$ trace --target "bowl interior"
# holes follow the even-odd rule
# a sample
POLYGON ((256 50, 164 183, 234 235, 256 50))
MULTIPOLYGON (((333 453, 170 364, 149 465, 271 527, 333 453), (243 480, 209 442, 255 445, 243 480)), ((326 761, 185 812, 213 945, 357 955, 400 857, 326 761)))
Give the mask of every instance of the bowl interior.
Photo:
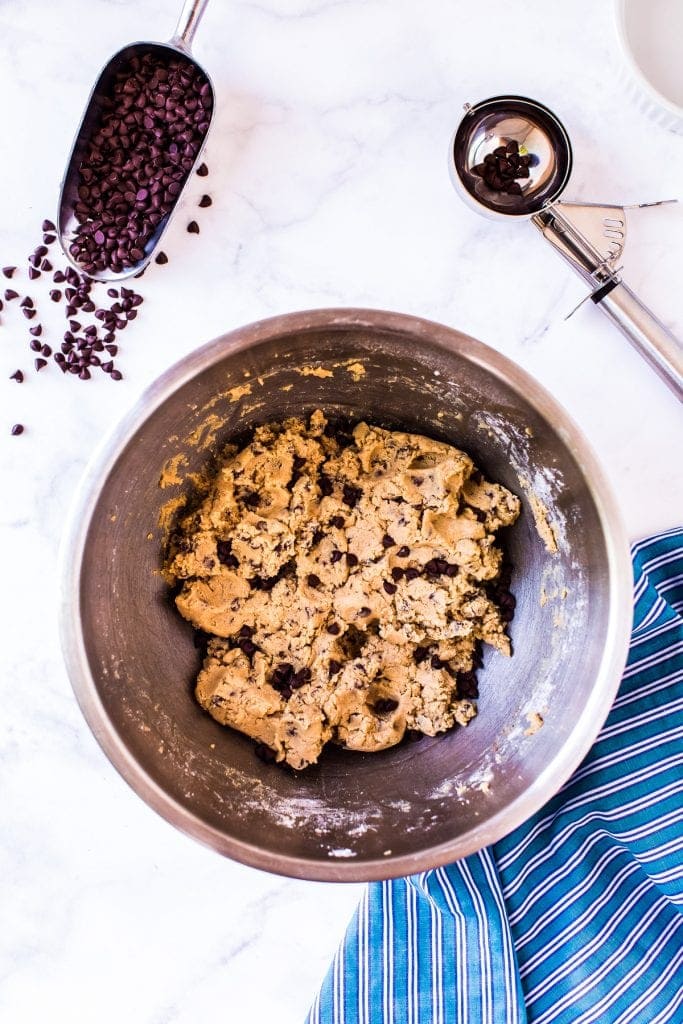
POLYGON ((108 755, 141 795, 171 821, 225 853, 263 868, 311 878, 387 877, 444 863, 498 838, 539 806, 563 781, 599 728, 609 703, 604 686, 595 705, 596 678, 605 670, 605 648, 614 630, 614 595, 603 516, 561 422, 551 422, 522 394, 526 378, 490 368, 490 349, 456 333, 415 319, 377 316, 367 322, 341 316, 333 323, 290 321, 247 336, 237 333, 209 346, 147 418, 134 414, 126 438, 97 483, 95 497, 81 508, 81 543, 72 570, 78 578, 78 636, 88 682, 75 678, 76 694, 108 755), (414 430, 465 448, 490 479, 503 483, 522 498, 524 513, 504 538, 513 566, 517 612, 510 628, 515 653, 511 660, 489 650, 480 673, 479 716, 466 728, 369 756, 329 748, 318 765, 299 774, 258 761, 251 740, 218 725, 196 704, 191 690, 200 662, 191 627, 178 615, 159 571, 164 528, 191 487, 190 474, 202 470, 215 447, 263 421, 306 413, 319 406, 329 414, 414 430), (547 551, 548 528, 553 531, 558 551, 547 551))

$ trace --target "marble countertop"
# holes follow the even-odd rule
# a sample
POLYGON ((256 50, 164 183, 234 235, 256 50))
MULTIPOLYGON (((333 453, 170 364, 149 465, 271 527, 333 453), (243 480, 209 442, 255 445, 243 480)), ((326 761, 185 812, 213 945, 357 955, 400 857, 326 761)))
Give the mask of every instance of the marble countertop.
MULTIPOLYGON (((301 1022, 361 889, 276 878, 224 860, 170 828, 131 792, 100 752, 77 708, 62 664, 56 628, 58 546, 72 492, 98 440, 160 371, 210 337, 245 322, 290 310, 337 304, 404 310, 459 327, 518 361, 556 395, 586 432, 608 473, 632 538, 676 524, 683 509, 683 480, 675 468, 683 421, 675 399, 589 303, 565 323, 584 288, 526 225, 488 222, 467 210, 452 192, 446 169, 446 147, 465 102, 502 92, 531 94, 558 111, 571 133, 576 154, 571 197, 628 203, 675 196, 680 192, 683 139, 651 125, 625 98, 609 3, 488 2, 485 6, 447 0, 269 0, 227 3, 211 0, 194 49, 213 77, 220 106, 205 157, 212 173, 197 182, 167 236, 168 266, 152 268, 144 279, 145 307, 120 342, 124 381, 63 379, 54 366, 34 375, 25 325, 10 309, 0 313, 0 449, 2 460, 2 606, 0 764, 0 1020, 21 1024, 47 1019, 74 1024, 200 1024, 208 1020, 301 1022), (215 203, 200 215, 201 236, 184 231, 199 196, 206 188, 215 203), (21 387, 7 378, 19 365, 28 375, 21 387), (26 424, 22 437, 9 437, 11 424, 26 424)), ((170 36, 178 4, 169 0, 3 0, 0 4, 0 93, 2 100, 1 264, 21 264, 39 240, 41 220, 54 215, 58 187, 74 129, 98 69, 113 51, 132 39, 170 36)), ((683 207, 635 212, 624 264, 631 286, 683 337, 683 207)), ((57 332, 57 309, 42 319, 49 337, 57 332)))

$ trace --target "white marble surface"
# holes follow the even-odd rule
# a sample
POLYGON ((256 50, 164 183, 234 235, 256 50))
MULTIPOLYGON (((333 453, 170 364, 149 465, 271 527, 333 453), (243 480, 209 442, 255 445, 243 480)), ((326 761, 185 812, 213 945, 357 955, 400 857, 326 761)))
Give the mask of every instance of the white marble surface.
MULTIPOLYGON (((281 880, 226 861, 177 833, 138 800, 105 760, 78 712, 61 661, 56 631, 56 552, 69 501, 93 446, 158 372, 205 340, 243 322, 288 310, 336 304, 392 308, 430 317, 466 330, 515 359, 555 393, 587 433, 609 474, 632 537, 674 524, 683 514, 679 459, 682 419, 674 399, 589 303, 567 324, 562 319, 583 294, 581 285, 527 226, 490 223, 467 211, 453 194, 446 173, 446 149, 463 103, 507 90, 531 94, 557 109, 575 141, 576 170, 570 192, 577 197, 628 202, 680 195, 683 139, 656 129, 629 107, 621 86, 609 2, 574 0, 571 4, 386 0, 264 0, 255 4, 212 0, 197 37, 196 54, 214 76, 220 112, 206 153, 212 176, 195 182, 193 202, 207 184, 215 205, 201 214, 201 236, 185 234, 189 211, 179 214, 165 245, 171 262, 144 277, 144 312, 122 339, 123 382, 64 380, 54 366, 19 386, 6 379, 17 366, 29 369, 26 324, 13 310, 0 313, 0 396, 2 603, 0 762, 0 1020, 18 1024, 48 1019, 76 1024, 200 1024, 208 1020, 300 1022, 360 889, 281 880), (8 436, 15 421, 28 425, 23 437, 8 436)), ((170 35, 178 4, 169 0, 0 0, 1 265, 21 262, 38 241, 41 218, 51 216, 70 140, 94 76, 112 51, 132 39, 170 35)), ((668 207, 634 217, 626 264, 632 286, 683 336, 683 208, 668 207)), ((53 337, 60 322, 53 309, 43 322, 53 337)))

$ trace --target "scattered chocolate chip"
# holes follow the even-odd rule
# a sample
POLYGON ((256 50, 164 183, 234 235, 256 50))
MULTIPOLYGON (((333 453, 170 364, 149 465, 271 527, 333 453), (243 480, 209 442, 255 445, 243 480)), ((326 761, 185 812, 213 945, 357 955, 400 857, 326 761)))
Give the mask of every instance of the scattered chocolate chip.
POLYGON ((26 319, 32 319, 36 314, 36 309, 29 307, 25 307, 21 310, 26 319))
POLYGON ((17 436, 23 433, 25 428, 22 424, 18 423, 12 426, 11 431, 12 436, 17 436))
POLYGON ((392 577, 395 583, 400 581, 403 577, 405 573, 404 569, 400 567, 392 567, 391 572, 392 577))
POLYGON ((419 577, 420 573, 416 568, 412 567, 407 567, 404 571, 405 578, 409 581, 411 581, 419 577))
POLYGON ((409 556, 410 550, 408 546, 404 545, 399 548, 399 549, 396 553, 398 557, 404 558, 409 556))
POLYGON ((64 274, 61 270, 57 270, 53 275, 53 279, 54 283, 63 283, 66 279, 64 274))
POLYGON ((18 293, 12 289, 6 289, 4 292, 4 299, 8 302, 18 298, 18 293))
POLYGON ((195 234, 200 234, 200 229, 198 223, 192 219, 188 224, 186 229, 188 233, 195 234))
POLYGON ((430 662, 431 668, 435 670, 440 670, 443 666, 443 662, 441 658, 437 655, 433 655, 430 662))
POLYGON ((212 204, 212 200, 209 195, 205 194, 201 198, 198 204, 199 208, 209 208, 212 204))
POLYGON ((16 381, 18 383, 22 383, 24 380, 24 376, 22 370, 18 369, 11 375, 9 379, 16 381))
POLYGON ((321 584, 321 580, 316 574, 312 573, 307 576, 306 582, 308 586, 314 589, 320 588, 321 584))
POLYGON ((45 272, 49 272, 53 269, 52 265, 49 260, 45 259, 41 263, 41 270, 45 272))
POLYGON ((341 630, 340 625, 336 622, 331 622, 327 627, 327 632, 331 635, 336 636, 340 634, 341 630))
POLYGON ((164 265, 168 263, 168 258, 164 251, 159 251, 155 257, 155 263, 159 265, 164 265))
POLYGON ((333 515, 329 521, 331 526, 338 529, 342 529, 345 524, 345 519, 340 515, 333 515))
POLYGON ((256 644, 249 638, 244 638, 239 641, 238 645, 240 649, 247 657, 251 658, 257 652, 258 648, 256 644))
POLYGON ((331 554, 330 559, 331 564, 335 564, 341 560, 343 556, 342 552, 338 549, 334 549, 331 554))
POLYGON ((113 371, 112 369, 110 376, 112 380, 119 381, 121 380, 123 376, 121 372, 115 369, 113 371))
POLYGON ((429 648, 426 646, 418 646, 414 649, 413 656, 414 660, 417 664, 421 664, 427 657, 429 653, 429 648))
POLYGON ((385 549, 387 549, 395 545, 395 542, 391 536, 387 534, 385 534, 382 539, 382 544, 385 549))
POLYGON ((42 346, 40 342, 36 339, 32 339, 29 344, 30 349, 35 352, 40 352, 42 346))
POLYGON ((381 698, 374 701, 373 708, 374 712, 379 715, 389 714, 398 708, 399 702, 392 698, 381 698))
POLYGON ((323 474, 321 474, 319 478, 319 485, 320 491, 322 496, 330 496, 333 492, 333 483, 328 477, 323 474))
MULTIPOLYGON (((21 301, 20 306, 22 308, 33 308, 34 304, 32 298, 29 296, 27 296, 21 301)), ((7 298, 7 293, 5 293, 5 294, 7 298)))
POLYGON ((366 606, 362 606, 358 612, 358 616, 365 618, 371 615, 371 609, 366 606))
POLYGON ((41 335, 42 331, 42 325, 39 324, 34 327, 29 329, 30 335, 37 337, 41 335))
POLYGON ((52 232, 56 230, 55 224, 49 219, 45 219, 42 223, 42 232, 52 232))
POLYGON ((356 567, 359 563, 358 557, 352 552, 347 552, 345 558, 346 556, 346 562, 349 567, 356 567))
POLYGON ((62 297, 62 292, 58 289, 52 289, 49 293, 50 297, 53 302, 59 302, 62 297))
POLYGON ((391 583, 385 580, 383 583, 383 588, 388 595, 392 595, 396 593, 397 587, 395 583, 391 583))
POLYGON ((342 668, 342 663, 335 659, 330 659, 328 666, 328 670, 330 678, 340 672, 342 668))
POLYGON ((206 164, 202 162, 196 170, 196 174, 201 177, 208 176, 209 170, 206 164))
POLYGON ((10 279, 14 276, 13 275, 17 268, 14 266, 7 266, 2 269, 2 272, 5 278, 10 279))

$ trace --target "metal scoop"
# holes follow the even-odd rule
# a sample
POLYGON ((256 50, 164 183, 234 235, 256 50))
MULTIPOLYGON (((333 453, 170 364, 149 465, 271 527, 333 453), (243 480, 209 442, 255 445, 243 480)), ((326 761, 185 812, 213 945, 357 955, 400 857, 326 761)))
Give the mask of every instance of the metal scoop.
POLYGON ((103 281, 120 281, 139 274, 151 260, 189 179, 200 159, 215 111, 215 91, 209 75, 191 56, 191 44, 208 0, 185 0, 174 34, 167 43, 147 42, 135 42, 118 51, 103 68, 89 97, 83 117, 75 138, 60 191, 57 225, 59 240, 67 261, 80 273, 84 272, 83 266, 74 260, 69 248, 75 239, 78 222, 74 213, 74 206, 77 201, 80 182, 80 166, 89 141, 94 133, 117 73, 133 58, 150 53, 156 57, 169 60, 180 55, 192 66, 206 77, 210 87, 212 104, 208 115, 209 125, 192 167, 187 173, 173 207, 159 223, 150 239, 145 243, 142 257, 133 265, 118 272, 112 269, 88 271, 87 275, 93 279, 103 281))
MULTIPOLYGON (((679 399, 683 402, 683 345, 622 281, 618 261, 623 251, 626 237, 626 207, 561 201, 560 197, 570 177, 573 159, 569 137, 561 122, 548 108, 533 100, 517 96, 498 96, 465 108, 465 115, 455 132, 449 158, 451 180, 461 197, 476 211, 489 217, 513 217, 530 219, 552 246, 586 282, 590 288, 589 298, 607 315, 679 399), (509 194, 501 188, 491 187, 477 171, 487 154, 515 142, 519 152, 529 156, 528 177, 519 179, 520 194, 509 194)), ((657 202, 640 206, 661 205, 657 202)))

